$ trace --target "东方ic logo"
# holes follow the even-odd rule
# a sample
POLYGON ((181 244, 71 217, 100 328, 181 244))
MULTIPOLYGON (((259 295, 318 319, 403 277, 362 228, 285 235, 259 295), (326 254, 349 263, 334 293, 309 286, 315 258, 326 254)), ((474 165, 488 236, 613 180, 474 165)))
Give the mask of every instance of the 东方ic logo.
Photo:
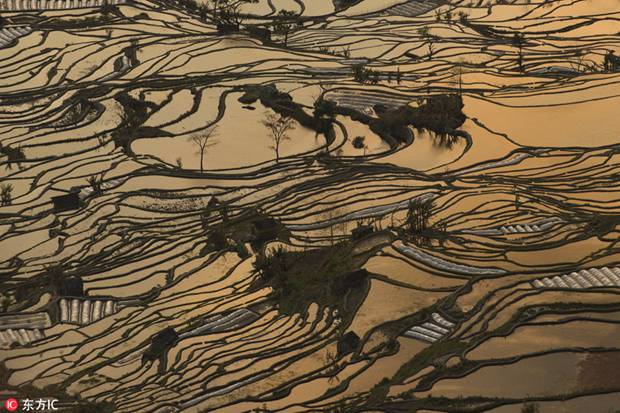
POLYGON ((20 411, 24 412, 49 411, 54 411, 59 409, 56 407, 57 399, 45 399, 41 398, 34 400, 28 399, 24 399, 20 401, 14 398, 10 398, 5 401, 4 406, 8 411, 12 412, 16 411, 22 407, 20 411))

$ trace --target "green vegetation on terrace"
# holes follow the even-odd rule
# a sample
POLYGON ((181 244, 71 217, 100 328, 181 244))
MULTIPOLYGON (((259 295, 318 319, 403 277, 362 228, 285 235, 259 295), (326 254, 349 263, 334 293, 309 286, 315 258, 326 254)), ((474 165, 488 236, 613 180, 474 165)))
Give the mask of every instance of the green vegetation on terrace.
POLYGON ((410 127, 429 130, 439 135, 461 136, 464 134, 457 129, 465 123, 466 117, 462 110, 464 106, 462 98, 459 94, 451 94, 447 95, 434 95, 419 100, 417 107, 406 105, 395 108, 390 108, 380 104, 374 105, 374 110, 378 117, 370 116, 357 110, 345 107, 333 105, 328 107, 335 113, 351 117, 354 120, 368 125, 371 130, 393 147, 410 140, 411 136, 409 131, 410 127))
POLYGON ((283 224, 258 210, 251 208, 244 211, 237 215, 229 217, 230 210, 227 204, 216 201, 205 207, 201 214, 201 218, 203 227, 208 232, 207 249, 214 251, 226 249, 231 246, 229 240, 234 241, 237 249, 242 248, 244 243, 250 243, 254 250, 260 250, 265 242, 277 240, 286 242, 289 239, 290 233, 283 224), (219 216, 221 218, 221 222, 213 224, 209 223, 210 218, 215 218, 219 216))
POLYGON ((131 148, 131 144, 135 139, 164 136, 169 136, 170 134, 157 128, 141 126, 148 119, 149 111, 154 109, 154 105, 150 102, 146 102, 143 98, 137 99, 133 97, 128 93, 119 93, 115 96, 115 100, 123 107, 122 116, 122 125, 112 133, 112 137, 117 147, 121 147, 128 153, 132 153, 131 148))
POLYGON ((16 164, 19 166, 21 162, 27 160, 24 151, 19 147, 16 148, 8 146, 2 145, 0 142, 0 154, 7 156, 8 162, 7 169, 10 169, 12 164, 16 164))
POLYGON ((457 340, 448 340, 444 341, 439 341, 431 345, 420 352, 413 358, 401 366, 394 376, 393 381, 398 383, 403 382, 408 378, 412 376, 423 368, 430 364, 435 360, 449 354, 459 354, 467 348, 468 344, 457 340))
POLYGON ((368 273, 360 268, 366 257, 357 256, 352 253, 356 244, 346 241, 331 246, 301 251, 288 251, 281 247, 270 250, 268 254, 259 255, 254 265, 261 277, 262 281, 273 288, 272 298, 276 300, 281 311, 288 314, 299 313, 304 313, 309 305, 313 303, 338 309, 342 315, 350 309, 351 297, 356 290, 365 289, 368 281, 368 273))
POLYGON ((420 105, 416 107, 405 105, 395 109, 387 109, 376 105, 375 110, 380 118, 369 123, 371 130, 383 137, 390 137, 395 139, 399 142, 406 142, 409 137, 409 126, 419 129, 426 129, 441 135, 457 134, 456 130, 465 122, 466 118, 462 110, 464 105, 460 95, 441 95, 429 97, 420 101, 420 105))

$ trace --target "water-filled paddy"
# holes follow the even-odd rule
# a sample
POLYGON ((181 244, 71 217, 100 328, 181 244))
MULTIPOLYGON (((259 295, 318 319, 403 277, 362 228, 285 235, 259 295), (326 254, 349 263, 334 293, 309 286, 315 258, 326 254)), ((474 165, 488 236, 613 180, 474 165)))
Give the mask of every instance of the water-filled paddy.
POLYGON ((604 412, 617 407, 618 324, 620 272, 618 256, 618 86, 617 39, 620 4, 613 0, 502 1, 372 0, 274 0, 243 4, 236 17, 184 2, 137 0, 130 5, 2 12, 1 41, 7 32, 16 38, 0 46, 0 384, 14 397, 31 387, 56 386, 63 401, 86 400, 109 412, 374 411, 519 413, 526 400, 537 402, 542 413, 604 412), (292 118, 276 154, 273 136, 264 120, 285 121, 292 118), (194 141, 214 130, 202 157, 194 141), (294 14, 275 18, 284 9, 294 14))

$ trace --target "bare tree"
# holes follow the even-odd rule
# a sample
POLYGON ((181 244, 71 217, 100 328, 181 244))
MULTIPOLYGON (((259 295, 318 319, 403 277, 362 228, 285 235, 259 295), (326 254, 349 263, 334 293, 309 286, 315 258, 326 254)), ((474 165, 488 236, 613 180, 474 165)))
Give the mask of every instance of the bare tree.
POLYGON ((328 383, 331 385, 335 381, 339 384, 340 380, 337 375, 338 371, 338 360, 337 355, 328 351, 325 356, 325 360, 324 360, 326 368, 329 373, 328 383))
POLYGON ((276 161, 279 162, 280 155, 280 147, 283 142, 292 139, 287 133, 295 129, 294 121, 291 117, 273 114, 266 112, 265 114, 265 118, 262 123, 268 128, 273 142, 273 145, 269 147, 274 150, 276 155, 276 161))
POLYGON ((214 140, 217 136, 217 126, 214 126, 207 129, 203 132, 192 136, 188 140, 195 145, 197 149, 196 154, 200 156, 200 172, 203 173, 204 171, 204 156, 208 148, 218 143, 214 140))
POLYGON ((459 94, 462 94, 463 75, 468 73, 469 71, 467 66, 467 62, 461 59, 455 63, 451 70, 453 77, 458 85, 459 89, 459 94))
POLYGON ((275 32, 284 36, 284 44, 285 48, 288 44, 289 35, 293 29, 296 23, 296 19, 298 19, 298 14, 293 11, 287 10, 281 10, 277 16, 277 19, 274 28, 275 32))
POLYGON ((520 71, 523 72, 524 70, 524 63, 523 48, 526 42, 525 40, 525 36, 521 33, 516 32, 518 33, 515 33, 512 41, 513 45, 514 46, 518 48, 518 52, 517 63, 518 66, 520 71))

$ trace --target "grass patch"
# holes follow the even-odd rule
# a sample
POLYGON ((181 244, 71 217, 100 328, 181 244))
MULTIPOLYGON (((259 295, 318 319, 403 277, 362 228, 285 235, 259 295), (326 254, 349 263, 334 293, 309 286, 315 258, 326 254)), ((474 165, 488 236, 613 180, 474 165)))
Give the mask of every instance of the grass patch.
POLYGON ((269 253, 259 255, 254 265, 261 277, 262 281, 272 287, 273 291, 272 296, 278 303, 281 312, 288 314, 303 313, 311 303, 338 309, 342 313, 346 313, 349 307, 347 299, 356 290, 367 285, 368 281, 368 272, 359 269, 364 261, 362 257, 353 255, 354 244, 348 241, 331 246, 303 251, 288 251, 283 248, 272 249, 269 253))
POLYGON ((424 349, 413 358, 401 366, 401 367, 393 377, 392 382, 401 383, 408 378, 411 377, 422 369, 430 364, 435 360, 443 356, 450 354, 459 354, 467 348, 468 344, 458 340, 454 340, 439 341, 424 349))

